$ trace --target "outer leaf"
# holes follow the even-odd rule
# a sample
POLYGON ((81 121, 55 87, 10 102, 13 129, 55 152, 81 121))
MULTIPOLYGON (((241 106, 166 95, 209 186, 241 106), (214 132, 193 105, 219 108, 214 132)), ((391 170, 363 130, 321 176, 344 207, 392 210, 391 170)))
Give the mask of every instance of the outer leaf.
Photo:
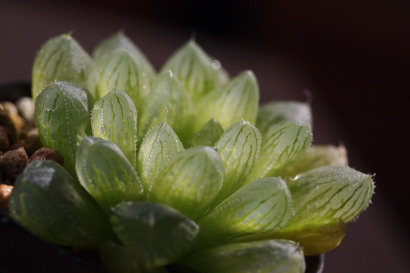
MULTIPOLYGON (((41 48, 37 54, 34 62, 32 80, 32 94, 34 101, 42 90, 47 87, 51 83, 57 81, 67 81, 72 82, 84 88, 86 88, 87 79, 92 62, 91 58, 69 34, 63 34, 47 41, 41 48)), ((92 100, 93 95, 95 94, 89 94, 92 100)))
POLYGON ((97 87, 99 98, 102 97, 112 90, 120 90, 126 92, 130 97, 139 111, 141 110, 151 90, 151 81, 152 79, 150 75, 144 71, 144 68, 141 63, 132 56, 128 51, 122 50, 118 50, 104 57, 102 61, 98 62, 97 66, 99 82, 97 87))
POLYGON ((190 129, 187 127, 191 121, 192 103, 189 97, 186 93, 181 83, 174 77, 172 72, 170 71, 159 76, 156 83, 153 88, 149 99, 144 105, 139 120, 139 137, 143 137, 150 128, 166 120, 179 136, 184 136, 190 133, 190 129))
POLYGON ((153 267, 166 265, 174 262, 190 250, 199 231, 198 225, 193 221, 173 208, 161 204, 151 203, 137 203, 128 202, 120 204, 113 208, 113 213, 110 219, 114 230, 121 242, 126 246, 130 246, 137 251, 138 255, 147 267, 153 267))
POLYGON ((131 247, 120 245, 112 241, 107 241, 100 246, 99 251, 100 257, 106 269, 111 273, 164 273, 168 272, 163 268, 161 267, 155 268, 146 268, 139 256, 138 250, 131 247))
POLYGON ((165 72, 169 70, 173 71, 178 79, 182 82, 185 88, 191 95, 193 100, 197 101, 205 95, 220 85, 220 82, 226 79, 225 74, 221 68, 220 63, 219 66, 214 64, 209 56, 191 39, 189 42, 175 52, 167 61, 164 65, 161 72, 165 72))
POLYGON ((94 48, 93 56, 96 60, 100 60, 111 53, 118 50, 123 50, 128 52, 138 60, 144 66, 144 70, 151 75, 155 75, 155 70, 146 57, 141 51, 123 32, 120 31, 118 32, 99 43, 95 49, 94 48))
POLYGON ((129 162, 119 148, 114 144, 99 138, 91 137, 86 137, 82 143, 77 154, 76 169, 80 182, 83 186, 96 200, 105 211, 109 212, 111 207, 123 201, 139 201, 144 199, 143 190, 142 185, 134 168, 129 162))
POLYGON ((190 145, 193 146, 212 146, 216 143, 223 133, 224 132, 222 127, 219 122, 212 118, 203 126, 201 130, 197 132, 191 137, 190 141, 190 145))
POLYGON ((342 221, 346 223, 353 220, 369 205, 373 191, 374 186, 371 176, 359 172, 347 167, 335 166, 327 166, 321 168, 315 169, 302 174, 289 183, 289 188, 291 191, 295 207, 295 215, 286 227, 286 229, 296 229, 314 223, 317 225, 322 224, 336 223, 342 221))
POLYGON ((202 146, 198 146, 189 149, 177 156, 159 175, 153 184, 148 199, 153 202, 160 202, 172 206, 194 220, 203 214, 222 188, 224 173, 222 161, 216 151, 209 147, 202 146))
POLYGON ((129 247, 123 246, 111 241, 108 241, 99 246, 99 254, 102 262, 106 270, 111 273, 146 273, 146 270, 138 256, 138 252, 133 249, 129 247))
POLYGON ((142 180, 145 191, 147 193, 160 172, 171 162, 176 155, 184 150, 183 146, 178 137, 169 125, 165 122, 164 122, 154 127, 144 138, 139 150, 137 165, 137 168, 142 180))
POLYGON ((339 146, 339 147, 328 145, 313 145, 307 150, 305 154, 281 172, 281 175, 291 177, 306 171, 325 166, 331 165, 344 166, 348 166, 347 152, 344 146, 339 146))
POLYGON ((252 272, 275 273, 303 273, 305 270, 305 263, 303 253, 297 244, 291 241, 281 240, 269 240, 265 241, 260 241, 256 242, 228 244, 213 248, 206 249, 195 253, 186 257, 180 263, 201 273, 247 273, 252 272))
POLYGON ((195 125, 197 130, 203 126, 209 119, 214 118, 220 122, 223 128, 226 128, 232 124, 243 119, 255 124, 258 109, 259 99, 259 89, 257 81, 252 71, 247 71, 242 73, 230 81, 229 83, 214 91, 204 98, 201 104, 199 112, 198 110, 197 120, 195 125))
POLYGON ((220 241, 228 240, 234 237, 251 233, 256 233, 276 230, 285 225, 293 214, 291 195, 284 181, 279 178, 261 178, 253 181, 241 188, 226 199, 203 218, 198 221, 201 228, 201 240, 202 244, 207 244, 220 241))
POLYGON ((302 246, 303 250, 305 256, 318 255, 325 253, 337 247, 341 242, 345 235, 345 223, 341 222, 336 222, 338 223, 334 223, 323 225, 317 225, 313 223, 311 225, 307 225, 300 229, 290 230, 287 229, 281 230, 273 234, 272 233, 262 234, 257 234, 248 236, 247 240, 258 240, 270 238, 283 238, 291 240, 297 242, 302 246))
POLYGON ((309 125, 300 125, 293 123, 283 123, 276 126, 270 127, 269 131, 263 136, 263 140, 261 146, 261 152, 259 158, 255 164, 255 166, 248 178, 247 181, 248 182, 260 177, 275 176, 283 169, 303 155, 309 146, 312 140, 312 134, 309 125))
POLYGON ((56 82, 47 87, 38 97, 35 103, 35 116, 36 124, 38 128, 41 141, 44 146, 54 149, 64 157, 64 165, 71 174, 75 176, 75 155, 78 147, 87 130, 90 126, 87 97, 84 90, 73 84, 65 82, 56 82))
POLYGON ((310 106, 308 103, 304 103, 289 101, 278 101, 263 105, 259 110, 257 119, 256 124, 257 128, 264 134, 268 131, 269 127, 276 125, 283 122, 294 122, 301 125, 308 124, 312 125, 312 115, 310 106))
POLYGON ((92 111, 91 119, 91 123, 93 135, 115 143, 122 151, 133 166, 136 166, 137 119, 137 112, 133 102, 126 93, 119 91, 112 91, 96 103, 92 111))
POLYGON ((217 202, 221 201, 241 187, 246 178, 251 171, 259 155, 261 142, 261 137, 258 130, 248 122, 245 121, 241 121, 234 124, 227 129, 215 145, 216 148, 223 162, 225 171, 225 176, 223 188, 217 198, 217 202))
POLYGON ((284 238, 296 241, 301 244, 306 255, 316 255, 327 252, 338 246, 342 240, 345 234, 345 222, 349 222, 359 215, 369 203, 373 188, 373 183, 370 177, 346 167, 336 166, 328 166, 313 170, 299 176, 293 181, 288 184, 294 201, 295 215, 282 230, 274 232, 268 232, 259 234, 249 235, 240 239, 249 241, 273 238, 284 238))
POLYGON ((10 201, 10 213, 13 218, 38 236, 46 240, 57 244, 71 246, 96 246, 103 241, 112 237, 111 231, 108 220, 102 211, 94 201, 74 179, 68 174, 66 170, 54 161, 39 161, 29 165, 17 179, 15 185, 10 201))

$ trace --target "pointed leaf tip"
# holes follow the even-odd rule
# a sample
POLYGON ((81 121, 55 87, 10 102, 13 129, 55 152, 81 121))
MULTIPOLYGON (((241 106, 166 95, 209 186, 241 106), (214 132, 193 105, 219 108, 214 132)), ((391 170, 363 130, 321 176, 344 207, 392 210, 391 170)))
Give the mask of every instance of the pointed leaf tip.
POLYGON ((136 166, 137 124, 137 112, 133 102, 127 94, 121 91, 113 91, 110 92, 96 103, 93 108, 91 114, 91 122, 92 132, 94 136, 102 138, 115 144, 119 147, 133 166, 136 166))
MULTIPOLYGON (((49 40, 44 44, 42 45, 35 58, 32 74, 32 96, 35 101, 37 97, 51 82, 60 81, 67 81, 72 82, 86 89, 87 85, 87 80, 92 63, 90 56, 88 55, 71 35, 67 34, 63 34, 49 40)), ((90 93, 89 96, 93 97, 95 95, 90 93)))
POLYGON ((54 149, 64 157, 64 165, 71 174, 75 176, 75 155, 80 142, 87 133, 90 127, 87 96, 85 91, 79 87, 71 83, 65 82, 55 82, 42 91, 35 102, 35 119, 41 141, 44 146, 54 149))
POLYGON ((346 223, 350 222, 356 218, 369 205, 373 192, 374 184, 371 176, 359 172, 348 167, 338 166, 326 166, 298 175, 289 185, 295 204, 295 216, 290 222, 288 228, 306 225, 310 223, 322 224, 332 223, 342 221, 346 223))
POLYGON ((174 158, 180 152, 184 151, 183 145, 176 134, 166 122, 162 122, 150 130, 146 135, 141 144, 138 155, 137 169, 141 177, 144 188, 147 194, 158 175, 174 158))
POLYGON ((202 99, 196 118, 196 129, 206 123, 209 119, 214 118, 220 122, 223 128, 225 129, 237 121, 246 120, 253 124, 256 120, 259 101, 259 87, 255 77, 252 72, 245 72, 240 74, 226 84, 215 90, 202 99))
POLYGON ((228 128, 217 142, 215 147, 223 162, 225 171, 225 178, 223 187, 216 201, 221 201, 241 187, 254 166, 259 155, 261 142, 261 136, 258 130, 253 125, 246 121, 239 121, 228 128))
POLYGON ((187 91, 191 96, 194 102, 199 100, 205 95, 220 85, 224 77, 220 75, 224 73, 222 69, 218 70, 213 69, 211 59, 194 40, 190 40, 170 57, 164 65, 161 71, 163 72, 171 69, 180 82, 181 81, 187 91))

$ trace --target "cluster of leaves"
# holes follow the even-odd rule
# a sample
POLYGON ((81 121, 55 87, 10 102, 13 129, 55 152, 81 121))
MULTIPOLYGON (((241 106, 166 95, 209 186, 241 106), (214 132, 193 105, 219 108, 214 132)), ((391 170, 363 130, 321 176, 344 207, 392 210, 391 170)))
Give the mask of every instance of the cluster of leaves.
POLYGON ((42 238, 60 245, 98 248, 103 262, 110 272, 167 272, 171 266, 205 273, 232 272, 305 272, 304 255, 315 255, 329 251, 339 244, 345 233, 345 224, 355 219, 369 204, 373 191, 373 178, 348 167, 343 148, 328 146, 311 146, 312 136, 310 107, 304 103, 276 102, 258 108, 259 92, 256 77, 249 70, 232 78, 193 41, 189 41, 169 59, 158 74, 141 52, 124 34, 118 33, 98 45, 91 58, 70 35, 61 35, 46 42, 38 53, 33 69, 33 97, 35 101, 35 117, 42 143, 64 156, 64 168, 51 160, 30 164, 17 180, 10 204, 11 216, 42 238))

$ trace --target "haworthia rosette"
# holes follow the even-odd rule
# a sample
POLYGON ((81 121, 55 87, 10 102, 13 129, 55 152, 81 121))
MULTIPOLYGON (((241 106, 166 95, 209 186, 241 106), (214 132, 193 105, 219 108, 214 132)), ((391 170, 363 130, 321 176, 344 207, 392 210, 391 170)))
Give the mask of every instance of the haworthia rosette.
POLYGON ((222 189, 218 196, 217 201, 221 201, 241 187, 246 178, 251 171, 259 155, 261 142, 261 137, 259 131, 247 121, 240 121, 229 127, 223 134, 219 140, 215 143, 215 147, 223 162, 225 171, 225 175, 224 184, 222 189))
POLYGON ((225 129, 235 122, 239 121, 243 119, 255 124, 257 115, 259 100, 259 88, 255 75, 250 71, 246 71, 237 76, 228 83, 212 92, 201 100, 200 110, 197 115, 196 119, 195 129, 199 130, 210 118, 215 118, 222 126, 225 129))
POLYGON ((142 142, 139 150, 137 164, 137 169, 141 177, 145 192, 148 193, 151 186, 159 174, 173 159, 176 155, 184 150, 183 146, 177 135, 167 123, 165 122, 159 124, 150 130, 145 137, 142 142))
POLYGON ((201 244, 209 244, 215 242, 221 242, 228 241, 233 238, 251 233, 256 233, 276 230, 285 225, 293 214, 292 203, 292 198, 285 182, 279 178, 262 178, 253 181, 244 186, 223 201, 198 222, 201 227, 201 244))
POLYGON ((152 75, 155 75, 155 70, 146 57, 141 51, 123 32, 120 31, 100 42, 96 47, 93 52, 93 56, 96 60, 100 60, 111 53, 118 50, 124 50, 128 52, 138 60, 139 60, 144 67, 147 72, 152 75))
POLYGON ((256 123, 257 128, 264 134, 268 131, 269 127, 276 125, 283 122, 294 122, 301 125, 308 124, 312 125, 312 115, 310 105, 307 103, 296 102, 290 101, 278 101, 276 102, 269 103, 260 107, 256 123))
POLYGON ((113 229, 123 245, 131 247, 137 251, 139 259, 149 268, 171 264, 190 251, 194 244, 199 228, 195 222, 176 210, 163 204, 140 202, 125 202, 113 207, 110 219, 113 229))
POLYGON ((171 71, 166 72, 168 73, 164 73, 158 77, 155 85, 152 86, 151 99, 147 100, 142 109, 139 119, 139 125, 138 130, 140 138, 144 136, 148 130, 157 124, 166 121, 180 137, 190 134, 188 126, 191 120, 192 104, 190 97, 185 91, 183 86, 175 77, 171 71))
POLYGON ((209 56, 192 40, 191 40, 174 53, 167 61, 164 65, 161 72, 165 72, 169 70, 173 71, 178 79, 182 82, 185 88, 191 95, 193 100, 197 101, 205 95, 220 85, 220 84, 227 79, 220 65, 215 65, 209 56))
POLYGON ((247 179, 248 182, 260 177, 276 176, 280 171, 303 155, 312 142, 312 133, 309 125, 299 125, 292 122, 282 123, 276 126, 270 127, 267 133, 262 136, 261 152, 259 158, 255 164, 255 166, 247 179))
POLYGON ((327 224, 342 221, 346 223, 353 220, 369 205, 374 188, 373 181, 370 175, 367 175, 347 167, 337 166, 327 166, 309 171, 298 176, 292 181, 288 183, 294 201, 295 215, 286 227, 286 229, 295 229, 311 223, 320 224, 327 224))
POLYGON ((91 114, 91 122, 92 132, 94 136, 102 138, 115 144, 119 147, 133 166, 136 167, 137 123, 137 112, 133 102, 127 94, 121 91, 113 91, 110 92, 96 103, 93 108, 91 114))
POLYGON ((128 94, 134 103, 138 111, 140 111, 150 93, 151 87, 151 77, 144 69, 140 62, 134 58, 130 53, 124 50, 120 49, 104 57, 101 61, 96 63, 99 81, 97 86, 99 99, 104 96, 109 92, 113 90, 119 90, 128 94))
POLYGON ((314 145, 309 147, 305 154, 281 172, 280 175, 284 177, 292 177, 303 172, 317 168, 330 165, 344 166, 348 166, 347 152, 344 146, 339 146, 339 147, 328 145, 314 145))
POLYGON ((113 238, 108 220, 102 211, 91 197, 87 193, 67 172, 62 166, 53 161, 41 161, 30 164, 17 179, 13 190, 13 194, 10 201, 10 213, 13 218, 38 236, 48 241, 61 245, 72 246, 95 247, 105 240, 113 238))
POLYGON ((46 147, 52 148, 61 154, 64 158, 64 165, 71 174, 75 176, 75 155, 78 147, 83 138, 86 134, 90 127, 90 121, 89 117, 87 96, 85 91, 76 85, 66 82, 55 82, 42 91, 35 102, 35 118, 42 144, 46 147))
POLYGON ((196 146, 185 151, 177 155, 169 165, 160 173, 150 189, 148 200, 154 202, 160 202, 166 204, 175 208, 194 220, 203 214, 222 188, 224 175, 223 164, 218 154, 213 148, 204 146, 196 146))
POLYGON ((109 212, 110 208, 123 201, 142 201, 144 197, 142 184, 133 166, 129 162, 118 146, 112 143, 96 137, 86 137, 82 143, 77 154, 76 167, 77 174, 81 184, 94 198, 105 211, 109 212))
MULTIPOLYGON (((67 81, 72 82, 84 88, 87 88, 87 80, 92 61, 89 56, 74 39, 68 34, 63 34, 47 41, 40 49, 36 56, 34 63, 32 75, 32 97, 35 100, 42 90, 47 87, 51 83, 57 81, 67 81)), ((94 94, 88 94, 93 98, 94 94)))
POLYGON ((301 273, 305 272, 305 262, 302 250, 299 245, 291 241, 283 240, 268 240, 245 243, 241 243, 227 244, 216 247, 203 250, 194 253, 188 256, 178 263, 182 265, 201 273, 247 273, 252 272, 275 273, 301 273))
POLYGON ((218 121, 212 118, 202 127, 202 129, 197 132, 191 137, 189 142, 190 146, 214 146, 223 133, 224 131, 222 127, 218 121))

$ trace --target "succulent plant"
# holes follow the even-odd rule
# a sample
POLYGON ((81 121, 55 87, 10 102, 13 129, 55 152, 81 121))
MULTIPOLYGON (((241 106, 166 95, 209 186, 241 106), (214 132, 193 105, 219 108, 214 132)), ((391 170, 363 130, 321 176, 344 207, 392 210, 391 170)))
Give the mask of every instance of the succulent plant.
POLYGON ((219 273, 240 272, 305 272, 304 256, 324 253, 338 246, 345 234, 345 224, 354 220, 370 203, 374 185, 372 177, 348 167, 344 148, 312 145, 312 120, 309 104, 293 102, 276 102, 259 107, 259 88, 255 75, 249 70, 232 78, 192 40, 180 48, 166 63, 158 75, 138 48, 121 32, 98 44, 91 58, 69 34, 61 35, 46 42, 37 54, 33 72, 33 96, 35 100, 35 118, 43 146, 57 150, 64 158, 64 167, 52 161, 42 161, 30 164, 18 178, 10 202, 11 216, 41 238, 60 245, 98 249, 103 263, 109 272, 178 272, 182 267, 185 272, 219 273))

